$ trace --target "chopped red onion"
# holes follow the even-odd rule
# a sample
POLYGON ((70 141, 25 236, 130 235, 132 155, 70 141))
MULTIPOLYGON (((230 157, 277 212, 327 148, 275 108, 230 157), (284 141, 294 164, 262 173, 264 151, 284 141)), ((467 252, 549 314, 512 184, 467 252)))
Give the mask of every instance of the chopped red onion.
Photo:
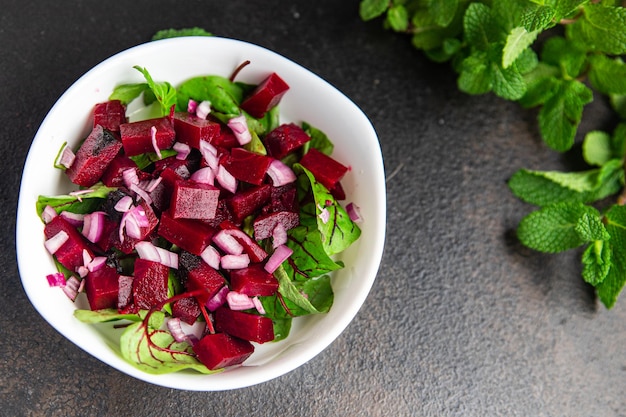
POLYGON ((81 278, 83 278, 87 276, 89 272, 88 268, 85 266, 78 266, 76 269, 76 271, 81 278))
POLYGON ((191 175, 190 179, 198 183, 214 185, 215 179, 215 174, 212 168, 207 166, 199 169, 191 175))
POLYGON ((184 342, 187 340, 187 336, 183 330, 181 323, 181 319, 173 317, 167 320, 167 327, 172 336, 176 342, 184 342))
POLYGON ((42 212, 42 219, 46 224, 50 222, 53 218, 55 218, 58 214, 55 209, 51 206, 50 205, 46 205, 46 206, 42 212))
POLYGON ((318 216, 322 221, 325 224, 329 221, 330 217, 330 213, 328 209, 326 207, 322 207, 318 205, 319 211, 320 209, 320 213, 318 216))
POLYGON ((225 230, 221 230, 215 234, 212 239, 214 243, 228 255, 239 255, 243 253, 244 248, 239 241, 225 230))
POLYGON ((278 246, 270 256, 264 266, 265 270, 270 273, 274 273, 279 266, 286 260, 290 257, 294 250, 283 244, 278 246))
POLYGON ((141 227, 145 227, 149 226, 149 221, 144 210, 139 206, 135 206, 123 214, 119 228, 119 238, 122 243, 124 240, 124 230, 126 230, 126 234, 130 237, 136 239, 141 238, 141 227))
POLYGON ((145 201, 146 203, 151 204, 152 200, 148 192, 147 192, 137 184, 131 184, 129 188, 145 201))
POLYGON ((151 129, 151 137, 152 145, 157 156, 161 160, 162 156, 160 149, 159 149, 156 137, 157 130, 156 126, 152 126, 151 129))
POLYGON ((159 176, 159 177, 141 182, 140 181, 139 187, 149 193, 153 192, 156 188, 161 182, 163 178, 159 176))
POLYGON ((266 312, 259 298, 255 296, 255 297, 252 298, 253 303, 258 312, 262 315, 266 314, 266 312))
MULTIPOLYGON (((243 242, 244 246, 254 246, 254 245, 258 246, 257 242, 252 239, 249 235, 242 230, 237 228, 227 229, 222 229, 227 233, 231 235, 237 239, 241 242, 243 242)), ((263 250, 263 249, 259 247, 259 252, 263 252, 258 254, 264 259, 267 255, 263 250)))
POLYGON ((196 110, 196 114, 199 118, 206 119, 211 111, 211 104, 210 102, 205 100, 205 101, 200 102, 197 106, 196 110))
POLYGON ((60 214, 61 218, 62 217, 66 220, 73 226, 77 227, 81 227, 83 224, 84 218, 84 214, 74 213, 67 211, 62 211, 60 214))
POLYGON ((227 299, 227 296, 230 291, 227 286, 223 286, 214 296, 205 303, 205 305, 210 311, 214 311, 226 303, 227 299))
POLYGON ((275 250, 278 246, 286 244, 288 237, 287 231, 282 223, 278 222, 274 228, 272 232, 272 245, 275 250))
POLYGON ((199 140, 199 145, 200 151, 208 166, 214 169, 217 169, 218 165, 217 150, 214 146, 207 141, 203 140, 199 140))
POLYGON ((244 310, 248 309, 255 308, 255 304, 250 297, 244 294, 239 293, 235 291, 230 291, 226 297, 227 302, 231 310, 244 310))
POLYGON ((90 272, 94 272, 99 270, 103 268, 106 264, 107 258, 105 257, 99 256, 94 258, 91 262, 89 262, 86 266, 89 271, 90 272))
POLYGON ((220 262, 221 267, 228 270, 241 269, 245 268, 250 265, 250 260, 247 254, 243 253, 238 255, 230 255, 228 254, 221 257, 220 262))
POLYGON ((143 241, 136 243, 135 248, 140 258, 160 263, 171 268, 178 269, 178 254, 156 246, 147 241, 143 241))
POLYGON ((64 274, 60 272, 57 272, 52 274, 48 274, 46 277, 48 282, 51 287, 62 286, 64 286, 66 282, 64 274))
POLYGON ((82 254, 83 262, 83 266, 87 266, 93 259, 93 258, 87 249, 83 249, 82 254))
POLYGON ((201 252, 200 256, 208 265, 217 270, 220 266, 220 261, 221 257, 219 253, 215 247, 209 245, 201 252))
POLYGON ((123 181, 126 187, 130 189, 131 185, 133 184, 137 184, 139 183, 139 179, 136 170, 136 168, 128 168, 123 171, 122 174, 123 181))
POLYGON ((133 198, 127 195, 123 197, 119 200, 118 201, 114 207, 115 210, 123 213, 129 211, 133 204, 133 198))
POLYGON ((274 186, 277 187, 291 183, 296 180, 296 176, 292 169, 281 161, 275 158, 270 164, 266 172, 271 179, 274 186))
POLYGON ((58 250, 64 244, 69 240, 69 235, 64 231, 62 230, 44 242, 45 247, 51 255, 54 255, 58 250))
POLYGON ((231 129, 239 144, 243 146, 248 143, 251 142, 252 138, 250 131, 248 127, 246 118, 244 114, 231 118, 227 123, 228 127, 231 129))
POLYGON ((188 156, 190 154, 191 150, 190 146, 186 144, 180 142, 177 142, 173 144, 173 149, 177 152, 176 159, 181 160, 185 160, 188 156))
POLYGON ((66 284, 62 287, 63 291, 70 299, 70 300, 75 301, 79 291, 82 289, 82 282, 74 276, 70 276, 66 282, 66 284))
POLYGON ((238 183, 234 176, 233 176, 221 165, 219 165, 217 171, 216 178, 219 184, 225 189, 230 192, 234 194, 236 192, 238 183))
POLYGON ((78 190, 70 192, 69 193, 68 195, 77 197, 78 201, 81 202, 82 202, 81 196, 87 194, 91 193, 94 191, 90 189, 85 189, 83 190, 78 190))
POLYGON ((72 149, 68 146, 66 145, 61 152, 61 153, 58 160, 58 164, 61 165, 66 168, 70 168, 73 163, 75 159, 75 154, 72 149))
POLYGON ((98 242, 101 238, 104 230, 104 226, 106 213, 101 211, 92 212, 92 213, 84 215, 84 223, 82 233, 87 239, 93 243, 98 242))
POLYGON ((346 205, 346 211, 352 221, 359 223, 363 221, 360 211, 360 209, 355 203, 351 202, 346 205))
POLYGON ((187 107, 187 112, 190 113, 196 113, 196 110, 198 105, 197 101, 193 100, 194 99, 189 99, 187 107))

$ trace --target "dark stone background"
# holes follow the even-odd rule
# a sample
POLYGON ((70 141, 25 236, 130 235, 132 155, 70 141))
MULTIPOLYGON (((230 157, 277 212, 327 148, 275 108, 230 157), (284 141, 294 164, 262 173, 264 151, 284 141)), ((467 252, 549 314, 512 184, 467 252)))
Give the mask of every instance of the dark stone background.
MULTIPOLYGON (((358 1, 165 1, 161 0, 122 2, 95 1, 65 2, 5 0, 0 18, 1 153, 1 264, 0 415, 5 416, 490 416, 626 416, 624 393, 626 378, 626 304, 622 298, 610 313, 596 301, 593 290, 582 282, 577 251, 548 257, 522 248, 513 236, 517 223, 532 208, 512 197, 505 182, 517 168, 566 169, 572 159, 547 150, 538 139, 534 113, 489 95, 473 97, 458 93, 450 67, 431 63, 412 47, 407 39, 383 30, 380 21, 365 23, 358 18, 358 1), (66 341, 42 319, 31 306, 20 283, 14 252, 15 214, 22 167, 35 130, 55 101, 80 75, 110 55, 148 40, 159 29, 199 26, 221 36, 245 40, 270 48, 314 71, 353 99, 370 117, 380 137, 388 181, 388 219, 386 249, 376 283, 356 319, 328 349, 297 370, 272 381, 241 390, 211 393, 177 391, 147 384, 119 373, 66 341)), ((613 121, 606 105, 599 99, 586 110, 582 129, 611 128, 613 121)))

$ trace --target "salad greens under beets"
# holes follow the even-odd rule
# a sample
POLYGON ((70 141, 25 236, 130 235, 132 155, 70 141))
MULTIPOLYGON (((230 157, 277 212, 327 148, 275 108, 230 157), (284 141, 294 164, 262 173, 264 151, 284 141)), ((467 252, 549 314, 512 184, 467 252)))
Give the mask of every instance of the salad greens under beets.
POLYGON ((331 157, 334 145, 324 133, 305 122, 300 125, 279 122, 278 102, 289 86, 274 73, 257 86, 234 81, 238 68, 231 78, 213 75, 192 78, 175 87, 167 82, 155 82, 145 68, 137 67, 147 82, 117 86, 106 103, 95 105, 93 130, 77 149, 63 148, 55 162, 79 188, 67 195, 38 197, 37 212, 45 223, 46 248, 53 255, 59 271, 48 276, 49 285, 60 286, 72 300, 84 292, 91 308, 75 310, 75 318, 86 323, 116 322, 122 356, 133 365, 149 373, 167 373, 188 368, 207 374, 244 361, 254 350, 253 342, 262 343, 287 338, 294 317, 327 312, 334 301, 329 273, 344 266, 333 258, 361 236, 355 206, 338 204, 346 197, 339 181, 349 169, 331 157), (141 100, 141 113, 129 110, 141 100))

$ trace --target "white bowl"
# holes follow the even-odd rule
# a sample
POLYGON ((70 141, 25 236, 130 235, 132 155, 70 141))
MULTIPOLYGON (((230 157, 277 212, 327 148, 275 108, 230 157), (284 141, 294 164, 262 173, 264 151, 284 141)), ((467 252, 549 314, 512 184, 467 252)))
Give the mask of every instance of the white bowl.
POLYGON ((302 365, 326 348, 349 324, 365 301, 377 274, 384 247, 386 212, 386 197, 382 156, 376 133, 367 117, 352 101, 328 83, 306 69, 279 55, 261 47, 240 41, 214 37, 185 37, 147 43, 116 54, 93 68, 72 85, 61 97, 46 116, 33 141, 25 163, 19 198, 16 233, 17 258, 23 287, 34 306, 47 322, 63 335, 88 353, 122 372, 144 381, 167 387, 187 390, 214 391, 239 388, 256 384, 278 377, 302 365), (307 122, 325 132, 335 143, 334 157, 352 168, 342 182, 350 200, 359 205, 363 219, 361 238, 341 256, 347 266, 333 275, 335 301, 329 313, 295 319, 290 336, 283 341, 261 344, 244 365, 217 374, 205 375, 191 371, 159 375, 144 373, 122 359, 111 326, 83 324, 72 316, 77 307, 59 289, 47 286, 46 275, 56 270, 53 260, 44 248, 43 224, 36 214, 35 203, 39 195, 65 194, 75 188, 60 171, 53 167, 54 159, 63 141, 75 146, 89 131, 91 110, 96 103, 106 101, 115 86, 121 83, 144 82, 143 76, 132 67, 138 65, 148 69, 155 81, 170 81, 174 86, 193 76, 215 74, 227 76, 244 60, 252 61, 238 76, 238 80, 257 84, 272 71, 278 73, 291 87, 280 103, 281 121, 307 122))

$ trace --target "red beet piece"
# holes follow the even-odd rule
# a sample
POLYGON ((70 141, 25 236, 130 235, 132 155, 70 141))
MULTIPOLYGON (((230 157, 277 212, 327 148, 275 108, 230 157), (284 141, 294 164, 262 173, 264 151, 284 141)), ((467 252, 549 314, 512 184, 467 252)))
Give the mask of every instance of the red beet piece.
POLYGON ((116 156, 122 147, 122 144, 116 134, 110 131, 104 129, 98 124, 92 131, 82 144, 76 153, 75 159, 71 166, 65 171, 71 181, 76 184, 86 187, 90 187, 99 181, 101 177, 110 163, 116 156))
POLYGON ((262 208, 262 213, 270 213, 284 211, 288 211, 298 213, 299 211, 299 206, 297 198, 297 191, 294 184, 292 183, 284 186, 276 187, 272 187, 271 190, 270 202, 262 208))
POLYGON ((156 262, 139 258, 135 260, 134 268, 133 295, 134 302, 137 308, 142 309, 149 309, 158 304, 168 299, 168 280, 169 268, 161 263, 156 262))
POLYGON ((120 242, 119 237, 119 231, 115 231, 110 235, 110 239, 114 239, 116 248, 127 254, 132 252, 136 243, 142 240, 146 240, 155 231, 159 221, 150 204, 149 204, 142 200, 139 204, 145 213, 148 220, 148 226, 140 226, 140 234, 138 238, 129 237, 124 229, 123 235, 124 237, 123 242, 120 242))
POLYGON ((186 287, 187 291, 203 290, 207 292, 195 297, 202 306, 217 293, 226 283, 224 277, 216 270, 204 262, 198 262, 198 265, 194 268, 188 271, 187 276, 186 287))
POLYGON ((166 167, 159 175, 161 181, 150 194, 154 206, 157 211, 162 212, 166 211, 170 205, 172 193, 175 183, 184 178, 170 167, 166 167))
POLYGON ((97 310, 111 308, 117 308, 119 285, 118 281, 119 275, 115 268, 106 265, 96 271, 89 272, 85 279, 85 290, 89 304, 91 310, 97 310))
POLYGON ((348 168, 331 157, 321 152, 314 148, 311 148, 303 157, 300 162, 302 166, 309 170, 315 176, 316 180, 326 187, 328 190, 333 189, 342 178, 348 170, 348 168))
POLYGON ((167 149, 171 147, 175 140, 175 131, 168 117, 159 118, 127 123, 120 125, 120 134, 126 156, 133 156, 149 152, 155 152, 152 140, 152 127, 156 127, 156 144, 159 149, 167 149))
POLYGON ((200 307, 196 299, 192 297, 188 297, 176 301, 172 303, 172 316, 180 319, 186 323, 192 325, 197 319, 201 313, 200 307))
POLYGON ((299 126, 293 123, 288 124, 283 124, 277 127, 266 135, 264 142, 270 155, 277 159, 281 159, 290 153, 300 148, 312 138, 299 126))
POLYGON ((213 144, 219 138, 221 128, 219 123, 210 119, 204 119, 185 112, 177 112, 174 116, 174 126, 177 141, 188 145, 193 148, 200 149, 200 141, 206 141, 213 144))
POLYGON ((220 307, 215 312, 215 329, 219 332, 223 332, 242 339, 259 343, 264 343, 274 339, 273 323, 270 318, 241 311, 231 310, 225 307, 220 307))
POLYGON ((262 262, 267 257, 267 253, 260 247, 258 243, 233 223, 227 220, 220 224, 220 228, 229 232, 243 247, 245 252, 249 257, 252 263, 262 262))
POLYGON ((163 212, 161 216, 158 232, 159 235, 184 250, 196 255, 200 255, 205 248, 209 245, 213 236, 216 232, 216 229, 209 225, 198 220, 186 219, 174 219, 169 212, 163 212))
POLYGON ((191 180, 180 180, 175 183, 171 198, 170 209, 170 214, 176 219, 180 218, 191 219, 212 219, 215 217, 220 191, 218 188, 209 184, 198 183, 191 180))
POLYGON ((119 187, 124 186, 123 173, 125 170, 133 168, 136 169, 137 167, 136 163, 132 160, 123 154, 119 154, 113 159, 104 172, 101 179, 104 184, 109 187, 119 187))
POLYGON ((86 250, 92 258, 94 255, 90 242, 73 226, 61 216, 57 216, 44 226, 44 234, 46 239, 51 238, 61 231, 66 232, 70 238, 55 252, 54 256, 58 262, 71 271, 76 271, 76 268, 83 265, 83 251, 86 250))
POLYGON ((93 126, 101 125, 105 129, 116 132, 119 132, 119 126, 127 121, 125 114, 126 110, 125 106, 118 99, 96 104, 94 111, 94 121, 93 126))
POLYGON ((299 225, 299 214, 294 212, 285 211, 281 211, 277 212, 259 215, 254 221, 253 225, 254 229, 254 235, 256 240, 260 240, 268 238, 272 236, 274 230, 278 224, 282 224, 284 230, 289 230, 299 225))
POLYGON ((241 108, 256 118, 262 118, 268 110, 276 106, 289 88, 288 84, 280 77, 276 73, 272 73, 254 89, 250 95, 241 103, 241 108))
POLYGON ((251 297, 258 296, 270 296, 276 293, 279 285, 278 281, 273 274, 266 272, 262 264, 252 264, 246 268, 230 271, 230 288, 234 291, 247 295, 251 297))
POLYGON ((272 158, 241 148, 233 148, 229 154, 225 154, 220 160, 229 173, 230 173, 237 179, 255 185, 260 185, 263 181, 268 168, 272 161, 272 158))
POLYGON ((203 363, 208 369, 213 370, 219 369, 243 363, 254 351, 254 347, 250 342, 233 337, 223 333, 211 334, 206 335, 195 344, 194 343, 193 349, 199 361, 203 363))
POLYGON ((228 199, 227 203, 233 215, 236 222, 239 223, 259 209, 270 199, 272 187, 268 184, 262 184, 262 185, 243 191, 237 193, 228 199))
POLYGON ((221 129, 220 133, 213 143, 216 147, 220 147, 226 149, 231 149, 240 146, 238 141, 231 129, 221 129))

